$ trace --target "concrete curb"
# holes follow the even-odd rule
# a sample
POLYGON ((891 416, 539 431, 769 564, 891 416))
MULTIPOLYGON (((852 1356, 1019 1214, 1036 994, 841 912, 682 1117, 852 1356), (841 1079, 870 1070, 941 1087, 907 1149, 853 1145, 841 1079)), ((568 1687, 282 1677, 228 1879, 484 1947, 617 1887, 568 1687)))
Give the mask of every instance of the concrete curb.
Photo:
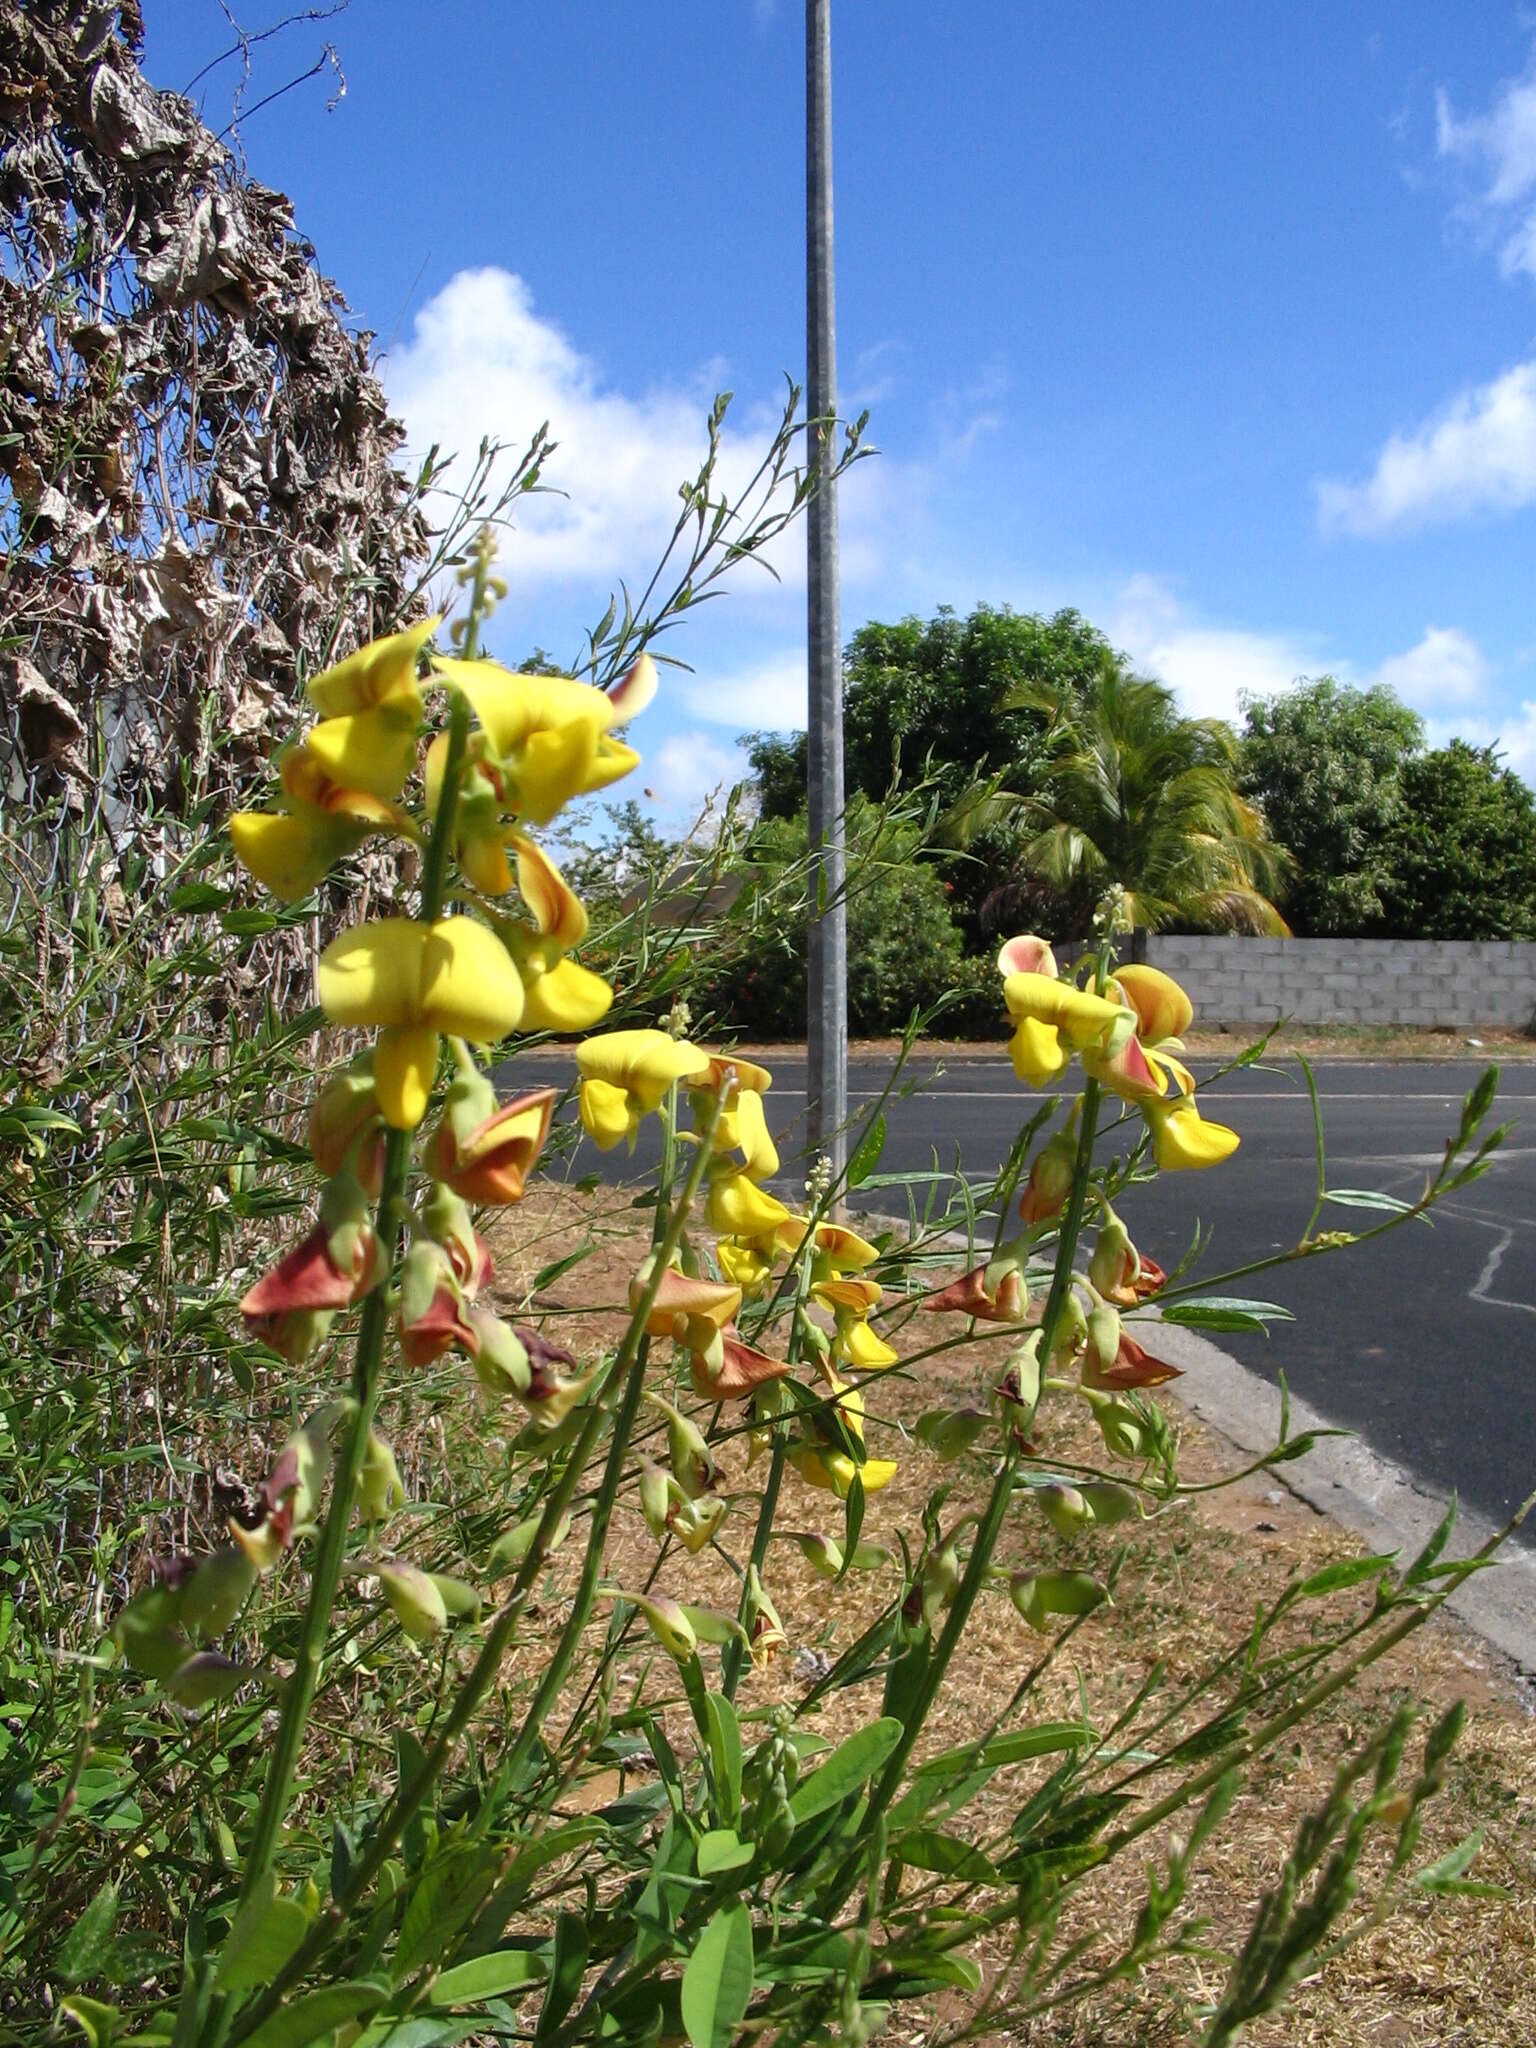
MULTIPOLYGON (((1319 1514, 1329 1517, 1379 1553, 1398 1552, 1405 1564, 1414 1557, 1444 1516, 1449 1501, 1399 1465, 1378 1455, 1356 1434, 1323 1438, 1304 1458, 1275 1467, 1266 1477, 1319 1514)), ((1250 1461, 1273 1448, 1279 1436, 1280 1390, 1194 1330, 1160 1323, 1156 1351, 1185 1376, 1162 1392, 1250 1461)), ((1536 1681, 1536 1550, 1510 1541, 1494 1566, 1471 1576, 1445 1603, 1445 1608, 1507 1660, 1522 1696, 1532 1705, 1536 1681)), ((1496 1533, 1496 1525, 1470 1509, 1460 1508, 1448 1555, 1468 1556, 1496 1533)), ((1290 1406, 1290 1435, 1338 1426, 1310 1404, 1293 1395, 1290 1406)), ((879 1228, 904 1230, 907 1219, 865 1211, 863 1221, 879 1228)), ((950 1240, 963 1255, 967 1241, 958 1235, 950 1240)))
MULTIPOLYGON (((1356 1435, 1326 1438, 1300 1460, 1273 1468, 1267 1477, 1380 1552, 1399 1551, 1405 1563, 1414 1556, 1443 1517, 1448 1502, 1403 1467, 1376 1454, 1356 1435)), ((1281 1406, 1278 1388, 1193 1331, 1166 1324, 1158 1332, 1157 1351, 1186 1373, 1173 1396, 1186 1411, 1252 1458, 1275 1446, 1281 1406)), ((1507 1543, 1496 1566, 1471 1577, 1446 1602, 1447 1609, 1510 1660, 1522 1681, 1536 1681, 1536 1552, 1517 1542, 1507 1543)), ((1495 1533, 1495 1524, 1465 1507, 1459 1511, 1449 1554, 1464 1557, 1495 1533)), ((1291 1435, 1334 1425, 1307 1402, 1291 1398, 1291 1435)))

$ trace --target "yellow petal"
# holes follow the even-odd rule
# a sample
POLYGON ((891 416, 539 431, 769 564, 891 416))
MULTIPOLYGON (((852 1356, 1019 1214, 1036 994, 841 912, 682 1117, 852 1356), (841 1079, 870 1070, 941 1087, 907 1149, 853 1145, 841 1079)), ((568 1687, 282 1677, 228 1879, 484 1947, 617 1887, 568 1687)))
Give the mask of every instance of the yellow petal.
POLYGON ((547 854, 532 840, 521 834, 515 836, 518 886, 541 938, 555 941, 562 952, 572 951, 587 934, 588 914, 547 854))
POLYGON ((1162 1170, 1199 1169, 1220 1163, 1234 1152, 1240 1141, 1238 1134, 1226 1126, 1202 1119, 1192 1098, 1183 1098, 1174 1104, 1145 1104, 1142 1112, 1152 1132, 1154 1157, 1162 1170))
POLYGON ((524 1006, 521 1024, 524 1031, 545 1030, 569 1034, 588 1030, 602 1019, 611 1006, 614 994, 609 984, 594 973, 568 958, 539 974, 524 969, 524 1006))
POLYGON ((230 833, 236 855, 252 876, 283 902, 294 902, 311 893, 337 859, 357 845, 366 832, 328 817, 274 812, 238 812, 230 818, 230 833))
POLYGON ((405 918, 389 918, 344 931, 324 949, 319 962, 318 975, 320 1003, 334 1023, 353 1026, 406 1027, 421 1022, 420 1007, 421 965, 428 934, 427 926, 405 918))
POLYGON ((1056 1026, 1026 1017, 1020 1021, 1009 1042, 1008 1049, 1017 1077, 1033 1086, 1044 1086, 1061 1074, 1070 1062, 1070 1054, 1062 1044, 1056 1026))
POLYGON ((860 1318, 846 1323, 838 1330, 836 1344, 837 1354, 848 1363, 861 1370, 877 1370, 887 1368, 898 1361, 900 1355, 860 1318))
POLYGON ((597 734, 605 732, 618 720, 614 702, 602 691, 571 678, 514 672, 493 661, 438 657, 432 663, 433 671, 467 697, 476 719, 498 756, 512 757, 536 732, 581 723, 597 734))
POLYGON ((466 833, 459 835, 458 854, 461 870, 472 886, 487 896, 500 896, 509 893, 513 886, 513 871, 507 855, 505 838, 501 831, 466 833))
MULTIPOLYGON (((880 1256, 877 1247, 844 1224, 822 1222, 817 1224, 815 1234, 815 1249, 819 1261, 835 1275, 859 1271, 875 1262, 880 1256)), ((880 1291, 876 1288, 876 1300, 880 1291)))
POLYGON ((582 1079, 579 1089, 579 1114, 582 1125, 601 1150, 608 1150, 629 1135, 631 1124, 629 1095, 625 1089, 599 1077, 582 1079))
POLYGON ((759 1180, 773 1177, 779 1171, 779 1156, 768 1129, 761 1094, 744 1088, 739 1094, 734 1116, 735 1125, 734 1146, 741 1151, 745 1171, 753 1178, 759 1180))
POLYGON ((419 654, 442 620, 440 613, 403 631, 364 646, 342 662, 310 680, 305 693, 324 718, 366 709, 407 691, 414 691, 419 654))
POLYGON ((1038 972, 1018 972, 1004 978, 1004 999, 1015 1023, 1031 1020, 1056 1028, 1068 1045, 1076 1049, 1107 1042, 1114 1031, 1132 1028, 1133 1018, 1123 1015, 1121 1005, 1038 972))
POLYGON ((516 756, 512 772, 515 783, 515 807, 519 816, 538 826, 549 822, 567 802, 602 785, 595 775, 600 736, 594 727, 578 722, 533 734, 516 756))
POLYGON ((893 1479, 898 1469, 895 1460, 867 1459, 860 1471, 860 1478, 866 1495, 879 1491, 893 1479))
POLYGON ((439 1034, 430 1028, 419 1027, 387 1028, 381 1032, 375 1046, 373 1064, 374 1087, 379 1106, 387 1122, 396 1129, 414 1130, 425 1115, 436 1074, 439 1050, 439 1034))
POLYGON ((719 1234, 755 1238, 777 1228, 791 1213, 784 1204, 757 1186, 744 1172, 730 1172, 715 1178, 710 1187, 707 1210, 709 1226, 719 1234))
POLYGON ((1193 1006, 1186 992, 1168 975, 1151 966, 1132 964, 1116 970, 1114 977, 1126 999, 1137 1013, 1138 1034, 1146 1045, 1154 1045, 1167 1038, 1180 1036, 1188 1029, 1193 1017, 1193 1006))
POLYGON ((644 1111, 657 1109, 673 1081, 688 1079, 708 1069, 708 1056, 685 1040, 676 1040, 660 1030, 641 1028, 605 1033, 588 1039, 577 1049, 577 1066, 583 1077, 603 1079, 635 1096, 644 1111))
POLYGON ((739 1287, 747 1300, 756 1300, 765 1289, 774 1269, 771 1259, 749 1245, 721 1241, 717 1247, 717 1257, 722 1272, 726 1279, 739 1287))
POLYGON ((523 1010, 523 986, 513 961, 495 934, 469 916, 459 916, 438 921, 430 927, 421 960, 421 1020, 439 1031, 477 1043, 490 1044, 504 1037, 519 1024, 523 1010))
POLYGON ((324 719, 309 731, 305 748, 336 783, 387 800, 397 797, 415 767, 421 701, 398 697, 382 707, 324 719))

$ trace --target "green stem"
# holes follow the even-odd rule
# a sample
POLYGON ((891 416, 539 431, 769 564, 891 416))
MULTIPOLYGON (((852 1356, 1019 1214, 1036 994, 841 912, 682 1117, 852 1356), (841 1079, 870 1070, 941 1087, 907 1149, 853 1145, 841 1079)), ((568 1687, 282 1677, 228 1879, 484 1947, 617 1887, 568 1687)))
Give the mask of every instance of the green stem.
MULTIPOLYGON (((237 2045, 257 2029, 320 1956, 389 1857, 406 1826, 425 1801, 457 1741, 497 1677, 534 1579, 544 1565, 547 1542, 567 1507, 608 1418, 598 1396, 547 1505, 529 1553, 440 1732, 408 1786, 403 1787, 382 1816, 340 1895, 318 1916, 307 1937, 262 1997, 241 2017, 231 2040, 237 2045)), ((606 1378, 604 1391, 622 1376, 626 1384, 594 1510, 578 1593, 556 1649, 502 1768, 510 1781, 523 1766, 567 1672, 591 1612, 610 1517, 642 1388, 649 1347, 644 1330, 668 1261, 680 1241, 709 1159, 719 1104, 705 1127, 678 1202, 662 1232, 650 1278, 606 1378)))
MULTIPOLYGON (((385 1276, 364 1301, 353 1365, 353 1409, 333 1473, 331 1494, 315 1558, 297 1657, 286 1690, 253 1836, 246 1853, 237 1908, 246 1904, 265 1883, 292 1794, 293 1778, 318 1683, 331 1616, 344 1564, 351 1519, 379 1397, 390 1285, 399 1259, 412 1151, 411 1132, 389 1131, 376 1217, 383 1240, 385 1276)), ((469 725, 468 701, 454 692, 444 777, 424 862, 417 919, 431 924, 441 912, 469 725)), ((465 648, 474 650, 489 561, 483 555, 476 568, 465 648)), ((208 2017, 207 2048, 218 2048, 228 2035, 231 2008, 221 1999, 208 2017)))

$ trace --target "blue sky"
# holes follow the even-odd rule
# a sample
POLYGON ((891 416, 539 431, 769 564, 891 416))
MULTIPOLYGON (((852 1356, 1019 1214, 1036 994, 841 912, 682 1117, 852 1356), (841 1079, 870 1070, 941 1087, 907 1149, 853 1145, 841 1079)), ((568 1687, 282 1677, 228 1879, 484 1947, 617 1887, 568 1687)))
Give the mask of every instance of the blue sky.
MULTIPOLYGON (((844 411, 868 405, 879 454, 844 486, 843 626, 951 605, 1077 606, 1198 711, 1234 715, 1240 690, 1282 688, 1301 673, 1390 682, 1443 733, 1498 740, 1529 780, 1536 773, 1536 21, 1515 6, 1416 0, 1272 10, 1193 0, 1049 7, 1017 0, 832 0, 839 376, 844 411)), ((699 455, 710 394, 734 389, 732 465, 747 464, 803 347, 803 10, 796 0, 437 0, 359 0, 329 21, 292 28, 254 53, 253 101, 336 47, 348 90, 316 78, 249 118, 243 136, 252 174, 292 195, 299 224, 384 352, 383 376, 415 443, 523 442, 546 415, 562 445, 551 476, 569 495, 530 508, 505 558, 513 597, 496 622, 502 653, 574 652, 620 578, 643 584, 699 455)), ((797 536, 780 585, 746 577, 670 643, 695 674, 674 676, 637 735, 658 807, 671 820, 739 769, 738 730, 803 722, 803 548, 797 536)), ((178 90, 231 40, 218 0, 149 0, 147 70, 178 90)), ((226 62, 195 89, 212 126, 227 121, 239 65, 226 62)))

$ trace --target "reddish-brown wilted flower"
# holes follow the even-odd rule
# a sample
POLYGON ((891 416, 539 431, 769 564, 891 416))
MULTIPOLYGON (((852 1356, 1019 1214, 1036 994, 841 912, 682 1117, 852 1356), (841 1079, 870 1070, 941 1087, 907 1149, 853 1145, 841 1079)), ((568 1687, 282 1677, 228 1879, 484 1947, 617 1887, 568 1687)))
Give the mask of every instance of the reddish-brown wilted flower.
POLYGON ((335 1311, 354 1305, 383 1278, 385 1257, 371 1221, 363 1189, 350 1174, 330 1183, 322 1200, 320 1222, 245 1294, 239 1309, 251 1333, 289 1358, 302 1358, 313 1348, 335 1311))
POLYGON ((759 1386, 791 1375, 792 1367, 745 1343, 732 1328, 717 1333, 718 1344, 692 1353, 691 1374, 694 1391, 702 1401, 723 1401, 747 1397, 759 1386))
POLYGON ((442 1119, 425 1154, 428 1171, 466 1201, 479 1204, 507 1204, 522 1200, 526 1181, 546 1141, 557 1090, 549 1087, 522 1094, 498 1108, 488 1083, 476 1073, 473 1085, 460 1076, 450 1087, 442 1119))
POLYGON ((1022 1273, 1015 1267, 1007 1268, 990 1291, 987 1285, 987 1266, 982 1266, 956 1278, 920 1305, 929 1312, 959 1312, 983 1321, 1014 1323, 1022 1321, 1027 1308, 1027 1291, 1022 1273))
POLYGON ((455 1348, 473 1357, 478 1347, 477 1333, 468 1317, 464 1289, 455 1272, 448 1250, 425 1236, 413 1243, 401 1267, 399 1334, 404 1359, 411 1366, 424 1366, 455 1348))
POLYGON ((1091 1342, 1083 1353, 1080 1374, 1082 1386, 1096 1391, 1123 1392, 1155 1387, 1181 1376, 1181 1370, 1147 1352, 1143 1346, 1121 1328, 1115 1358, 1108 1365, 1102 1364, 1097 1348, 1091 1342))

